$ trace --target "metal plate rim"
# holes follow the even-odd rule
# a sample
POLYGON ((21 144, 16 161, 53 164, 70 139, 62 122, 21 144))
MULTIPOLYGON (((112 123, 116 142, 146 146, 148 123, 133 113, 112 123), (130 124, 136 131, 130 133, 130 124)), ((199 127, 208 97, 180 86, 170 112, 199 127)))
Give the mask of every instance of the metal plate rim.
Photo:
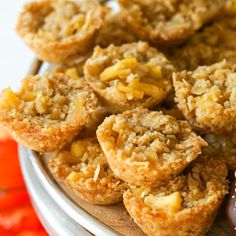
POLYGON ((80 225, 86 229, 90 232, 95 235, 104 236, 116 236, 121 235, 115 231, 92 216, 73 202, 69 197, 65 195, 59 185, 55 184, 55 180, 50 177, 45 169, 41 160, 42 157, 37 153, 29 149, 24 148, 23 146, 19 146, 19 153, 20 159, 24 158, 29 161, 37 178, 41 184, 50 196, 63 211, 80 225))

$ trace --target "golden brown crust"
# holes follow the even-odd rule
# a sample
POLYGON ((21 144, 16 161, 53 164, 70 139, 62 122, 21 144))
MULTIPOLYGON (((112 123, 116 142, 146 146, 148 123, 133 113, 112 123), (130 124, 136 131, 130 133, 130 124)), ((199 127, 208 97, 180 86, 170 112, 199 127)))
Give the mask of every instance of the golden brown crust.
POLYGON ((141 42, 136 43, 126 44, 119 47, 112 45, 105 49, 98 47, 96 47, 92 56, 86 63, 84 69, 85 77, 90 86, 98 93, 112 112, 121 112, 141 105, 148 108, 158 104, 165 98, 172 88, 171 77, 174 68, 162 53, 151 47, 147 43, 141 42))
POLYGON ((45 60, 51 63, 65 63, 76 58, 86 58, 94 46, 94 42, 97 31, 100 29, 103 23, 104 13, 105 12, 96 0, 84 1, 76 1, 72 0, 68 1, 59 1, 43 0, 26 4, 22 12, 19 17, 16 30, 19 35, 23 40, 36 54, 41 60, 45 60))
POLYGON ((160 112, 152 112, 142 108, 138 108, 133 110, 124 112, 123 114, 113 115, 105 119, 103 123, 99 127, 97 131, 97 136, 100 144, 105 154, 109 164, 115 175, 131 184, 146 186, 157 186, 162 185, 185 169, 186 166, 195 159, 201 152, 201 148, 206 145, 206 142, 194 133, 191 129, 190 125, 185 121, 178 121, 173 117, 164 115, 160 112))
POLYGON ((213 19, 224 7, 224 1, 218 0, 199 0, 187 1, 189 0, 181 1, 151 0, 119 0, 119 2, 126 14, 126 19, 130 26, 140 39, 150 41, 165 43, 175 43, 183 40, 193 34, 198 30, 206 23, 213 19))
POLYGON ((124 203, 127 210, 134 220, 142 229, 147 235, 164 236, 174 235, 179 236, 203 236, 212 224, 222 201, 228 190, 227 175, 227 169, 223 162, 211 159, 196 164, 188 174, 177 177, 165 186, 155 189, 145 189, 134 187, 124 193, 124 203))
MULTIPOLYGON (((21 89, 16 94, 10 89, 3 90, 0 102, 0 122, 13 136, 17 141, 32 149, 42 152, 46 152, 58 150, 78 134, 82 127, 86 125, 90 120, 91 115, 99 109, 100 109, 98 100, 90 88, 86 84, 83 78, 74 77, 70 70, 69 74, 55 72, 47 73, 41 76, 28 76, 23 80, 21 89)), ((76 72, 72 69, 76 75, 77 76, 76 72)))
POLYGON ((54 154, 54 157, 50 161, 50 168, 53 174, 57 176, 61 180, 67 184, 79 197, 93 204, 106 205, 116 204, 122 200, 123 191, 128 187, 123 181, 116 178, 109 167, 104 154, 95 136, 90 138, 78 139, 74 140, 69 147, 54 154))
POLYGON ((17 33, 34 52, 39 59, 62 65, 42 75, 30 76, 23 80, 21 89, 17 92, 7 89, 2 92, 0 98, 0 122, 20 144, 40 152, 53 152, 49 164, 50 170, 58 182, 66 186, 83 200, 100 205, 112 205, 123 201, 130 215, 147 235, 159 236, 203 236, 211 225, 224 197, 227 193, 227 167, 231 170, 236 170, 236 136, 234 121, 236 117, 236 71, 235 67, 236 57, 236 0, 118 0, 121 7, 119 11, 99 4, 97 0, 35 0, 25 6, 19 17, 16 29, 17 33), (172 85, 172 75, 176 70, 181 72, 176 72, 173 77, 175 90, 172 85), (196 134, 193 129, 201 133, 202 137, 196 134), (154 48, 147 43, 138 40, 148 41, 154 48), (112 115, 104 120, 108 113, 112 115), (155 109, 150 111, 145 108, 155 109))
POLYGON ((43 129, 43 131, 41 127, 38 127, 34 124, 30 124, 25 122, 21 122, 9 116, 5 115, 0 111, 1 117, 1 123, 8 131, 17 142, 31 149, 41 152, 47 152, 59 149, 65 145, 68 142, 81 130, 83 126, 83 122, 81 120, 78 124, 70 125, 66 125, 59 127, 54 127, 43 129))
POLYGON ((176 102, 178 103, 178 107, 183 113, 186 119, 197 129, 204 133, 229 133, 235 129, 236 107, 235 108, 236 101, 235 80, 236 76, 235 69, 235 65, 223 61, 209 66, 198 67, 194 72, 186 72, 186 71, 175 73, 173 77, 174 84, 176 95, 176 102))

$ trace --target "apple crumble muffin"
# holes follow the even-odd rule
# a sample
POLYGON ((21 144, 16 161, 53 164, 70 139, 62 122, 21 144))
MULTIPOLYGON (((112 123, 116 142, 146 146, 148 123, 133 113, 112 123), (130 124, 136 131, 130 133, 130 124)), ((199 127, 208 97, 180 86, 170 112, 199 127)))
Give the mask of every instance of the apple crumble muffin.
POLYGON ((127 189, 127 184, 120 180, 115 177, 108 164, 104 154, 95 136, 90 138, 77 139, 67 148, 57 152, 54 156, 50 161, 50 168, 52 172, 61 180, 67 184, 78 196, 84 200, 94 204, 104 205, 108 205, 117 203, 122 201, 123 190, 127 189))
MULTIPOLYGON (((81 131, 84 135, 84 137, 87 135, 92 134, 96 132, 98 126, 101 124, 105 117, 109 115, 109 114, 106 108, 99 102, 99 103, 94 111, 91 113, 90 114, 89 118, 81 131)), ((56 66, 50 71, 58 73, 63 73, 75 79, 79 79, 80 78, 85 82, 83 86, 87 87, 87 84, 84 79, 83 69, 84 63, 81 64, 79 63, 75 64, 73 64, 73 66, 64 65, 56 66)))
POLYGON ((165 43, 173 43, 181 41, 193 34, 198 30, 206 23, 213 19, 224 7, 224 1, 220 0, 176 0, 178 1, 164 0, 118 0, 123 9, 126 13, 126 20, 130 26, 140 39, 149 41, 165 43))
POLYGON ((183 113, 185 117, 195 128, 203 133, 229 133, 235 129, 236 109, 236 70, 235 65, 231 64, 224 60, 220 62, 209 66, 198 67, 195 71, 191 72, 184 71, 175 73, 173 76, 174 86, 176 94, 176 102, 178 103, 178 107, 183 113))
POLYGON ((147 235, 164 236, 176 235, 177 236, 197 236, 204 235, 210 227, 215 217, 224 197, 228 192, 227 173, 227 169, 224 163, 216 160, 211 159, 206 161, 200 162, 195 165, 189 173, 177 177, 169 182, 167 185, 157 188, 131 187, 128 191, 124 193, 124 203, 127 210, 134 220, 142 229, 147 235))
POLYGON ((201 148, 207 145, 205 141, 194 133, 187 121, 179 121, 172 117, 167 115, 163 115, 162 112, 150 111, 144 108, 140 107, 133 110, 127 111, 122 114, 113 115, 105 119, 103 123, 99 127, 97 131, 98 140, 105 154, 111 168, 116 176, 131 184, 146 186, 160 186, 183 171, 188 164, 197 158, 201 152, 201 148))
POLYGON ((195 70, 198 66, 203 65, 210 65, 217 62, 221 61, 225 59, 234 63, 236 62, 236 53, 235 55, 236 47, 236 17, 225 17, 225 16, 210 25, 205 27, 202 31, 197 33, 190 38, 186 43, 174 49, 172 48, 168 50, 167 55, 169 54, 169 58, 178 70, 195 70))
POLYGON ((87 1, 83 0, 78 1, 72 0, 65 0, 67 1, 57 0, 53 1, 49 0, 42 0, 40 1, 36 1, 26 4, 22 12, 19 17, 16 30, 19 35, 23 40, 35 53, 40 59, 45 60, 51 63, 64 63, 69 61, 75 57, 85 57, 93 49, 96 34, 103 24, 104 12, 105 12, 100 4, 95 0, 91 0, 87 1))
POLYGON ((2 91, 0 102, 0 124, 6 127, 17 141, 34 150, 41 152, 47 152, 60 149, 64 144, 72 139, 90 119, 90 117, 99 107, 99 102, 92 90, 87 86, 84 79, 79 77, 74 68, 70 68, 65 73, 54 72, 33 76, 27 76, 22 82, 22 86, 18 92, 14 92, 9 88, 2 91))
POLYGON ((226 163, 228 168, 232 170, 236 170, 236 136, 235 134, 223 135, 210 134, 206 134, 203 138, 208 142, 208 146, 207 147, 203 149, 203 153, 210 156, 214 156, 214 158, 216 158, 225 162, 226 163))
POLYGON ((104 24, 100 30, 96 39, 96 44, 97 44, 102 47, 107 47, 111 44, 117 45, 117 46, 121 45, 125 43, 131 43, 137 41, 137 39, 131 31, 126 23, 125 18, 124 11, 114 12, 111 10, 106 16, 104 23, 104 24))
POLYGON ((126 44, 120 46, 110 45, 108 48, 104 49, 96 47, 91 58, 87 60, 84 69, 86 80, 90 85, 100 96, 104 101, 105 104, 114 112, 119 112, 134 108, 138 106, 151 107, 160 103, 167 95, 171 91, 172 85, 171 77, 174 70, 173 66, 169 62, 162 53, 151 47, 147 43, 141 42, 136 43, 126 44))

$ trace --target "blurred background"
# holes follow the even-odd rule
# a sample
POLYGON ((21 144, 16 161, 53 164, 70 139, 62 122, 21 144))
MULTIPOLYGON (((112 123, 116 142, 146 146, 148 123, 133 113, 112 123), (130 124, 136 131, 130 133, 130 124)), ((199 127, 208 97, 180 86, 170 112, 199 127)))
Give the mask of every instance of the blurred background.
MULTIPOLYGON (((47 235, 36 215, 30 201, 20 169, 20 167, 18 159, 17 146, 16 142, 12 140, 4 130, 0 126, 0 236, 43 236, 47 235)), ((20 41, 15 32, 15 26, 18 15, 22 7, 27 1, 25 0, 10 0, 6 1, 2 1, 0 9, 0 76, 0 90, 6 87, 10 86, 15 90, 19 85, 21 80, 27 73, 34 57, 30 50, 20 41)))
POLYGON ((31 52, 18 37, 15 32, 15 27, 18 15, 22 7, 27 1, 25 0, 9 0, 7 1, 2 1, 0 9, 0 73, 1 77, 0 84, 0 89, 12 85, 14 89, 19 85, 19 81, 24 77, 28 69, 33 58, 33 54, 31 52))

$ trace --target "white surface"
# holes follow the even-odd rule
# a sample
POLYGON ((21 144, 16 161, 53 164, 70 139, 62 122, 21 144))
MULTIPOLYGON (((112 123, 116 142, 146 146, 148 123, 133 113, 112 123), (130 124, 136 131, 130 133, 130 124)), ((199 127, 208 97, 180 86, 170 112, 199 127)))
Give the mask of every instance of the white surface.
POLYGON ((6 1, 1 1, 0 10, 0 90, 5 87, 12 86, 14 89, 19 86, 20 82, 26 74, 33 58, 34 58, 33 54, 15 33, 15 27, 18 15, 24 4, 29 1, 23 0, 8 0, 6 1))

